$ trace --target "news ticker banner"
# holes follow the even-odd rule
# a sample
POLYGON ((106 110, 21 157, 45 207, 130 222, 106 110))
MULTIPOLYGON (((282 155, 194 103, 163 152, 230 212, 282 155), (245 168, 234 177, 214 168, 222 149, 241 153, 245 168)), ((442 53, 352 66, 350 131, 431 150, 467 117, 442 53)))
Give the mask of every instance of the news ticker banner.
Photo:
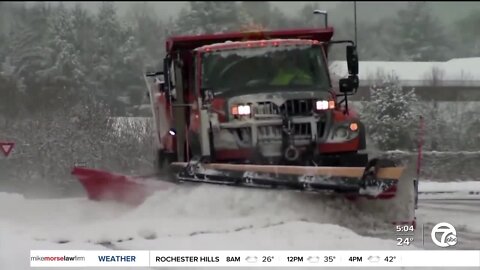
POLYGON ((394 250, 344 251, 312 251, 258 250, 254 251, 240 250, 203 251, 199 250, 158 251, 140 250, 31 250, 30 255, 30 267, 37 267, 293 267, 386 267, 390 266, 395 267, 480 267, 480 250, 473 251, 459 250, 420 250, 398 251, 394 250))

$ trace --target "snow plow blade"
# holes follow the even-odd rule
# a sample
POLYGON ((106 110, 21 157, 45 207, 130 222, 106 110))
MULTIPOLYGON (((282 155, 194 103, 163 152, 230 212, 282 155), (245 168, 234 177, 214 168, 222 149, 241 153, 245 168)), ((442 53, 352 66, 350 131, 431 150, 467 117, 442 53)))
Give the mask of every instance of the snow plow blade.
POLYGON ((185 182, 193 182, 228 185, 246 187, 278 189, 289 189, 309 192, 324 191, 330 191, 347 194, 349 197, 362 196, 374 199, 387 199, 395 196, 396 186, 404 171, 405 167, 395 167, 392 161, 375 159, 370 161, 367 167, 327 167, 293 166, 263 165, 210 163, 206 164, 190 162, 173 162, 171 165, 175 172, 177 180, 185 182))
POLYGON ((370 161, 367 167, 321 167, 265 165, 233 164, 188 162, 171 162, 171 167, 174 179, 164 179, 154 175, 146 176, 128 176, 111 173, 99 170, 80 167, 75 167, 72 172, 78 179, 84 187, 90 200, 110 200, 135 205, 141 204, 148 197, 156 191, 166 189, 173 185, 188 182, 227 185, 241 187, 276 189, 286 189, 309 192, 331 191, 344 194, 351 198, 359 196, 371 199, 388 199, 395 196, 397 183, 404 171, 404 167, 395 167, 389 162, 385 163, 375 159, 370 161))
POLYGON ((147 197, 148 197, 156 191, 161 190, 168 189, 170 183, 166 182, 161 182, 152 180, 152 176, 128 176, 116 174, 100 170, 81 167, 73 167, 72 174, 77 177, 87 193, 88 199, 96 201, 114 201, 132 205, 138 205, 144 202, 147 197))

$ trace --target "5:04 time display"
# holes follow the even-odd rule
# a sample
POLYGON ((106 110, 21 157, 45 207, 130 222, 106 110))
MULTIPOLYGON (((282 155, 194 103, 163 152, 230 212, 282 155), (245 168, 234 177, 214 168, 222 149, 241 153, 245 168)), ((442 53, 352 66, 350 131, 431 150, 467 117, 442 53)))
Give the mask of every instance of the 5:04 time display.
POLYGON ((396 225, 396 232, 414 232, 414 226, 412 225, 396 225))

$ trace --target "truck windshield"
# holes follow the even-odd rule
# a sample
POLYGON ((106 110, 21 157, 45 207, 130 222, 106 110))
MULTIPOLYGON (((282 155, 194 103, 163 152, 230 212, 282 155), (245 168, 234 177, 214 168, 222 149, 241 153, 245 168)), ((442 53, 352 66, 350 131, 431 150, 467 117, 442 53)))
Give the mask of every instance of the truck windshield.
POLYGON ((242 48, 231 50, 219 51, 204 53, 202 57, 202 89, 210 89, 217 94, 234 94, 269 91, 288 90, 327 90, 330 84, 325 64, 323 52, 320 46, 302 45, 291 46, 248 48, 242 48))

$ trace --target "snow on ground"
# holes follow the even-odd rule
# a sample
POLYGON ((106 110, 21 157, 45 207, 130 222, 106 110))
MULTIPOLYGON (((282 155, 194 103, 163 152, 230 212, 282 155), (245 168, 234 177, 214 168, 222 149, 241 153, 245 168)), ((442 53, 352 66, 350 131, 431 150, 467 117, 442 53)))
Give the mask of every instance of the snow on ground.
POLYGON ((283 222, 296 221, 321 222, 327 220, 334 224, 368 227, 376 223, 368 217, 355 212, 349 205, 339 205, 334 198, 323 202, 316 196, 287 192, 251 190, 212 186, 192 186, 192 189, 178 188, 172 191, 158 192, 139 207, 128 211, 123 207, 113 204, 102 204, 81 199, 49 200, 24 200, 18 195, 2 195, 0 201, 1 205, 15 205, 11 209, 2 207, 0 211, 2 217, 8 217, 6 222, 14 226, 17 233, 25 233, 37 238, 53 241, 82 241, 103 242, 116 241, 120 239, 150 235, 162 235, 181 236, 209 231, 218 232, 233 231, 252 226, 263 227, 283 222))
POLYGON ((419 181, 419 190, 424 193, 433 192, 474 192, 472 193, 480 192, 480 181, 472 181, 446 182, 424 181, 419 181))
POLYGON ((193 186, 189 189, 181 188, 167 192, 158 192, 137 209, 127 209, 115 204, 103 204, 88 201, 82 198, 70 199, 28 200, 17 194, 0 193, 0 230, 9 237, 2 237, 2 246, 0 250, 4 257, 1 261, 0 269, 27 269, 10 266, 28 265, 28 251, 33 248, 44 249, 103 249, 103 247, 129 249, 243 249, 367 249, 390 248, 394 246, 394 241, 361 236, 351 230, 336 224, 348 223, 352 226, 369 227, 375 223, 358 213, 354 213, 345 205, 338 205, 334 208, 334 200, 327 201, 322 206, 317 197, 288 192, 261 191, 212 186, 193 186))
MULTIPOLYGON (((419 186, 419 199, 423 202, 417 212, 417 218, 423 219, 428 215, 429 225, 446 221, 462 230, 471 232, 480 233, 480 181, 464 181, 448 182, 420 181, 419 186)), ((480 241, 479 236, 475 240, 480 241)))
MULTIPOLYGON (((116 204, 91 202, 85 198, 29 200, 18 194, 0 193, 0 269, 13 270, 29 269, 29 250, 34 249, 143 249, 157 250, 180 249, 252 249, 293 250, 310 249, 321 250, 348 249, 377 250, 397 248, 395 238, 392 230, 365 213, 359 213, 351 204, 337 198, 284 191, 257 190, 206 185, 177 187, 169 191, 158 192, 139 207, 134 209, 116 204), (375 236, 375 231, 381 231, 385 234, 381 237, 375 236)), ((420 212, 420 220, 428 221, 432 212, 420 212)), ((440 219, 446 215, 444 210, 432 209, 440 219)), ((472 214, 472 220, 464 220, 469 223, 480 224, 472 214)), ((421 188, 429 188, 431 184, 422 184, 421 188)), ((410 249, 417 249, 411 245, 410 249)))
POLYGON ((446 199, 447 200, 426 200, 422 201, 416 214, 418 220, 423 221, 422 223, 429 227, 432 227, 436 224, 442 222, 447 222, 451 224, 459 231, 467 231, 465 232, 476 234, 475 239, 467 239, 477 241, 475 246, 480 249, 480 201, 477 200, 469 202, 446 199))
MULTIPOLYGON (((420 190, 419 198, 425 200, 447 200, 451 204, 453 200, 473 200, 480 201, 480 181, 466 181, 446 182, 424 181, 419 181, 419 192, 420 190)), ((478 221, 480 228, 480 217, 478 221)))
MULTIPOLYGON (((100 246, 95 247, 91 244, 83 243, 70 244, 66 245, 61 245, 47 241, 38 241, 22 234, 13 233, 11 227, 3 223, 0 223, 0 269, 5 270, 19 270, 30 269, 30 250, 49 250, 47 249, 58 250, 68 249, 73 250, 83 250, 96 249, 100 250, 107 249, 100 246)), ((63 268, 55 268, 59 270, 63 268)), ((34 223, 29 225, 34 226, 34 223)))

